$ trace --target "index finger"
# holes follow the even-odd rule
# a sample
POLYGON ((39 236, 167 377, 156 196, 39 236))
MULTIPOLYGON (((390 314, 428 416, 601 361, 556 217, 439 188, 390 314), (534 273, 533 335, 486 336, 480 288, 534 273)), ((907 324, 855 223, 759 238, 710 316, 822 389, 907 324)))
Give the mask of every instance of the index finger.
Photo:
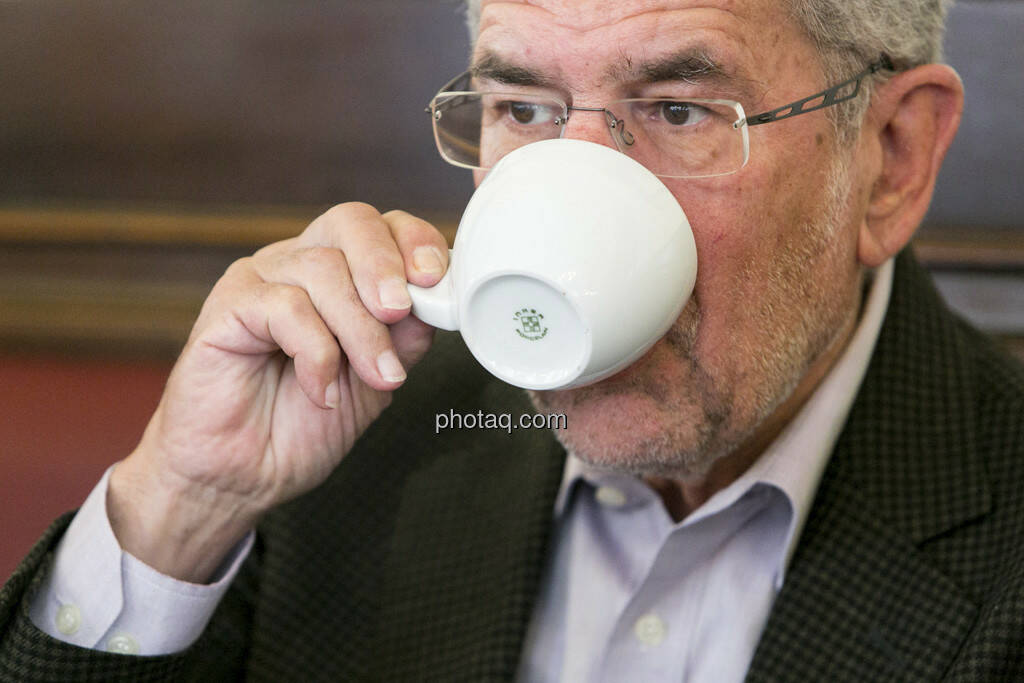
POLYGON ((448 266, 448 245, 443 235, 429 222, 400 210, 392 210, 382 216, 390 227, 392 235, 403 257, 406 269, 405 273, 408 281, 422 287, 431 287, 440 280, 448 266))
POLYGON ((388 223, 372 206, 360 203, 349 203, 336 206, 315 220, 299 238, 300 245, 307 247, 317 246, 338 249, 343 253, 348 264, 349 275, 364 306, 378 320, 386 324, 392 324, 406 316, 411 308, 411 301, 406 286, 405 265, 388 223))

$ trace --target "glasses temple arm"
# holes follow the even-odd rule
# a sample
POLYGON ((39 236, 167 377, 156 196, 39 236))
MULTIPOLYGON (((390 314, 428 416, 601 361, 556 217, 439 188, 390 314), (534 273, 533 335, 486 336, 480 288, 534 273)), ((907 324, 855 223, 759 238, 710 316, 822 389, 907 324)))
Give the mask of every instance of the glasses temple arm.
POLYGON ((888 56, 883 54, 878 61, 872 64, 864 71, 843 82, 807 97, 770 111, 747 117, 743 122, 749 126, 759 125, 772 122, 829 107, 854 98, 859 93, 861 81, 866 77, 874 74, 881 70, 895 70, 894 65, 888 56), (853 90, 845 95, 838 95, 842 90, 852 84, 856 84, 853 90), (804 106, 809 103, 822 97, 821 102, 813 106, 804 106))
POLYGON ((457 85, 463 80, 467 80, 467 86, 472 73, 471 70, 466 70, 453 78, 443 86, 440 89, 433 97, 425 108, 425 112, 431 112, 431 105, 438 96, 443 94, 446 92, 467 90, 467 87, 461 87, 457 85))

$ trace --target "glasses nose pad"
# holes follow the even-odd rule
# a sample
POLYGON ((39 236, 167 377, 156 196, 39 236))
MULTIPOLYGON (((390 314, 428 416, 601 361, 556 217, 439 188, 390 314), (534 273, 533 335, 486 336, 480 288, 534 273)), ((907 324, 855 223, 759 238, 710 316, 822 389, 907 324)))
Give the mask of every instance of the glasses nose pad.
POLYGON ((592 116, 596 113, 608 114, 605 110, 594 108, 575 108, 570 108, 570 112, 562 124, 561 138, 587 141, 615 149, 620 147, 620 143, 615 132, 611 130, 606 122, 602 122, 600 117, 592 116), (609 141, 609 132, 613 138, 609 141))
POLYGON ((625 148, 630 147, 635 143, 635 138, 632 132, 628 129, 625 121, 617 117, 615 113, 605 108, 605 112, 608 128, 613 138, 620 150, 625 151, 625 148))
POLYGON ((621 119, 617 124, 616 132, 623 145, 629 147, 633 146, 635 142, 635 138, 631 132, 626 129, 621 119))

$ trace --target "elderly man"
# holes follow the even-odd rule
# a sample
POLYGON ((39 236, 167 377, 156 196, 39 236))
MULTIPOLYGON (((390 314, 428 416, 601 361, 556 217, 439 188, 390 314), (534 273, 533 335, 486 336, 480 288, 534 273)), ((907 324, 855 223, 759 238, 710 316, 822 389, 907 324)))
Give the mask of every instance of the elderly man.
MULTIPOLYGON (((685 149, 659 155, 658 174, 690 217, 700 261, 695 293, 669 333, 627 370, 589 387, 525 395, 485 375, 450 334, 431 346, 432 329, 412 317, 406 283, 433 285, 448 265, 444 240, 432 226, 408 214, 349 204, 333 208, 295 239, 274 244, 233 265, 211 292, 138 449, 110 470, 75 518, 57 522, 3 590, 0 670, 6 680, 225 680, 636 680, 1003 680, 1024 678, 1024 503, 1024 373, 946 311, 905 247, 925 214, 941 162, 958 126, 963 97, 959 78, 938 60, 945 11, 939 0, 585 0, 470 3, 476 48, 462 90, 515 94, 505 114, 526 125, 554 100, 569 114, 545 133, 625 149, 612 126, 623 100, 645 100, 658 122, 683 127, 704 117, 703 100, 738 102, 749 134, 749 159, 712 175, 691 172, 685 149), (532 409, 566 415, 565 430, 434 431, 435 412, 521 413, 532 409), (426 354, 405 388, 406 371, 426 354)), ((481 159, 448 159, 480 169, 481 159)))

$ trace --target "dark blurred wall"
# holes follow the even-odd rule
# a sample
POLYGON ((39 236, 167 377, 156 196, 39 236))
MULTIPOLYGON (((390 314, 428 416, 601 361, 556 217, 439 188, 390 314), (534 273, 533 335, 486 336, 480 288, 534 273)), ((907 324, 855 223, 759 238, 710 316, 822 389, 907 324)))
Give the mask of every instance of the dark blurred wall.
POLYGON ((1024 2, 1017 0, 975 0, 956 3, 951 12, 945 49, 947 61, 958 70, 964 82, 966 103, 961 127, 945 161, 926 224, 1024 232, 1024 90, 1024 2))
POLYGON ((423 209, 461 207, 470 193, 470 177, 437 159, 424 106, 439 87, 468 64, 468 41, 459 3, 454 0, 271 1, 147 0, 35 0, 0 3, 0 200, 164 200, 189 202, 314 204, 359 199, 385 206, 423 209))
MULTIPOLYGON (((161 0, 35 0, 0 4, 0 200, 159 200, 224 203, 325 204, 358 198, 384 207, 458 211, 470 193, 469 177, 437 160, 423 106, 439 86, 467 65, 468 43, 458 0, 354 0, 329 2, 262 0, 161 0)), ((942 173, 929 224, 1020 229, 1024 203, 1019 181, 1024 174, 1024 87, 1020 86, 1024 56, 1024 3, 1014 0, 972 0, 953 7, 947 43, 948 59, 963 75, 969 97, 963 127, 942 173)))

